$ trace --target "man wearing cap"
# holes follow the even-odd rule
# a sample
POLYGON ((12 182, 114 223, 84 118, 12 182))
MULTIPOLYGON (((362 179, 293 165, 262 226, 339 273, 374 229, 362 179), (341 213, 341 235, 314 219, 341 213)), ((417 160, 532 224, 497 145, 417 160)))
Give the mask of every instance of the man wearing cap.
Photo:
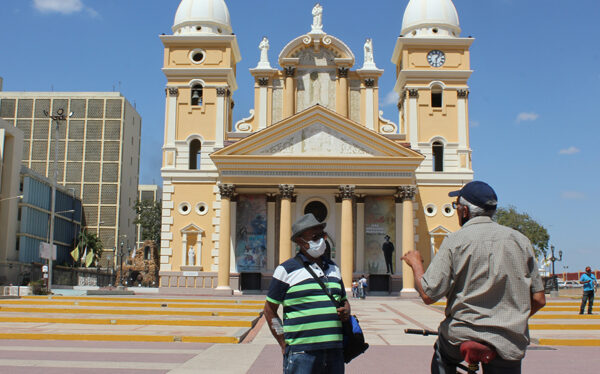
POLYGON ((275 269, 265 303, 264 314, 271 331, 281 348, 283 356, 283 374, 300 373, 304 374, 315 373, 344 373, 343 341, 342 322, 350 318, 350 306, 347 299, 339 267, 324 255, 326 247, 325 242, 327 235, 323 230, 326 224, 320 222, 311 214, 306 214, 292 225, 292 240, 301 249, 296 256, 282 263, 275 269), (306 268, 311 268, 315 274, 324 284, 333 296, 344 307, 337 308, 317 281, 306 268), (283 305, 283 325, 277 314, 279 305, 283 305))
POLYGON ((457 213, 461 229, 449 235, 443 242, 439 251, 425 273, 420 254, 415 251, 408 252, 402 258, 413 270, 416 288, 424 303, 431 304, 446 296, 445 320, 438 326, 439 337, 435 345, 431 368, 432 373, 456 373, 456 365, 463 360, 460 350, 460 344, 466 341, 476 341, 493 348, 498 355, 491 362, 482 365, 484 373, 521 373, 521 362, 529 343, 528 318, 545 305, 544 288, 539 274, 533 249, 529 240, 521 233, 491 221, 497 205, 497 197, 493 189, 484 182, 474 181, 467 184, 460 190, 449 193, 450 197, 458 197, 453 206, 457 213))
POLYGON ((586 271, 580 278, 580 283, 583 284, 583 293, 581 305, 579 314, 583 314, 585 309, 586 304, 589 300, 588 309, 588 314, 592 314, 592 311, 594 299, 595 288, 597 281, 595 276, 592 272, 590 266, 586 266, 586 271))

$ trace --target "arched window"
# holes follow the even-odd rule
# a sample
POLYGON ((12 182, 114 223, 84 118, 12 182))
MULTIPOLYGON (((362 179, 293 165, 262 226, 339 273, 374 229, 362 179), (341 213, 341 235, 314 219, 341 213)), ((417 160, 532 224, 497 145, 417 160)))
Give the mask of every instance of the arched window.
POLYGON ((434 142, 432 146, 433 162, 433 171, 438 172, 442 172, 443 170, 444 145, 441 142, 438 141, 434 142))
POLYGON ((189 169, 192 170, 196 170, 200 169, 201 149, 201 144, 200 140, 196 139, 195 139, 191 141, 189 149, 190 150, 189 155, 189 169))
POLYGON ((196 85, 192 86, 191 93, 191 105, 194 106, 201 106, 203 103, 203 89, 202 85, 198 84, 194 84, 196 85))
POLYGON ((431 107, 436 108, 442 108, 443 104, 443 92, 442 87, 441 87, 437 85, 432 87, 431 92, 431 107))

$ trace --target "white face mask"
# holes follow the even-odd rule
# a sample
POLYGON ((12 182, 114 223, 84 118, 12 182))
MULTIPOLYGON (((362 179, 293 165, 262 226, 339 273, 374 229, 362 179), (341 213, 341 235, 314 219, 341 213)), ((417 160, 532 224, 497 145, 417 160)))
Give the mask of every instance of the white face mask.
POLYGON ((310 241, 306 242, 308 243, 310 247, 306 250, 307 254, 313 258, 318 258, 322 256, 325 252, 326 248, 326 243, 324 239, 325 238, 321 238, 317 241, 310 241))

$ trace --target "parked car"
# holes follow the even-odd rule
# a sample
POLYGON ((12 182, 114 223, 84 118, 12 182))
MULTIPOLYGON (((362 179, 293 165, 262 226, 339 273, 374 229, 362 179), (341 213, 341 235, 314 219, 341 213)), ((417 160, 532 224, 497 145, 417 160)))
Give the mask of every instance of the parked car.
POLYGON ((583 285, 578 282, 579 281, 570 280, 569 281, 565 281, 559 282, 559 288, 581 288, 583 285))

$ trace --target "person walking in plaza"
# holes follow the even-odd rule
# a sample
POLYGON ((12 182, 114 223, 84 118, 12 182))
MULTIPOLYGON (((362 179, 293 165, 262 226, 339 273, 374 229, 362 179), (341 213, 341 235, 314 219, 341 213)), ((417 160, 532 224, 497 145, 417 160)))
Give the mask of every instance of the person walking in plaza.
POLYGON ((413 270, 416 289, 425 304, 432 304, 443 297, 447 298, 445 317, 438 328, 439 338, 435 344, 430 373, 441 374, 456 373, 456 367, 463 359, 460 349, 462 342, 475 341, 495 349, 497 356, 488 363, 483 365, 483 374, 498 373, 508 374, 521 373, 521 363, 529 342, 528 319, 545 305, 544 287, 538 269, 531 242, 521 233, 491 221, 497 205, 497 197, 493 189, 484 182, 474 181, 467 184, 459 191, 450 192, 449 196, 458 198, 454 204, 461 229, 449 235, 443 242, 439 251, 425 272, 420 253, 416 251, 407 252, 402 258, 413 270))
POLYGON ((386 269, 387 273, 392 274, 393 274, 393 268, 392 259, 393 253, 395 249, 393 244, 390 240, 390 236, 385 234, 384 239, 385 241, 382 246, 382 250, 384 254, 384 258, 386 263, 386 269))
POLYGON ((339 374, 344 373, 343 338, 342 321, 349 321, 351 309, 346 294, 339 267, 329 259, 323 256, 326 248, 325 242, 327 234, 323 231, 326 224, 319 221, 310 213, 303 216, 292 225, 292 240, 301 249, 296 256, 282 263, 275 269, 264 307, 264 315, 271 331, 281 348, 283 356, 283 374, 339 374), (324 284, 332 295, 343 306, 338 309, 308 269, 309 267, 324 284), (283 305, 283 324, 278 316, 279 305, 283 305))
POLYGON ((364 274, 363 274, 359 280, 358 283, 358 291, 359 296, 361 299, 365 299, 366 297, 366 293, 368 286, 367 280, 364 274))
POLYGON ((580 283, 583 284, 583 293, 581 305, 579 314, 583 314, 587 302, 589 302, 588 307, 588 314, 592 314, 593 303, 594 301, 595 288, 597 284, 596 276, 592 273, 590 265, 585 269, 586 271, 580 278, 580 283))

